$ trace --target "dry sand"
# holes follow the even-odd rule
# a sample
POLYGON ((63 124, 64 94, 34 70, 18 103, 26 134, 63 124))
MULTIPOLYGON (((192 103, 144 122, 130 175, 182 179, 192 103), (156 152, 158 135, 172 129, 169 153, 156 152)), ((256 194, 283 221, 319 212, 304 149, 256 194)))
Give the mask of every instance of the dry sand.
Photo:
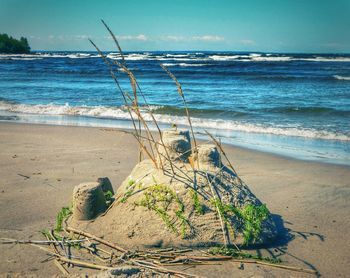
MULTIPOLYGON (((74 186, 82 182, 95 180, 99 177, 109 176, 115 190, 130 172, 137 161, 138 148, 135 140, 130 135, 119 131, 94 128, 14 124, 0 123, 0 173, 2 180, 0 184, 0 237, 8 237, 22 239, 41 239, 39 230, 53 225, 56 214, 61 208, 69 203, 74 186)), ((316 268, 324 277, 348 277, 350 270, 350 167, 294 160, 269 154, 226 146, 226 150, 237 171, 257 197, 265 203, 279 221, 286 229, 279 242, 269 248, 258 250, 265 254, 282 255, 281 259, 291 265, 316 268)), ((47 256, 41 251, 29 246, 0 245, 0 276, 15 272, 21 276, 34 276, 47 277, 61 274, 52 262, 41 263, 47 256)), ((245 270, 239 270, 237 263, 227 262, 220 265, 203 266, 186 270, 189 272, 209 277, 312 277, 312 275, 285 271, 245 264, 245 270)), ((87 272, 76 267, 72 272, 79 274, 87 272)))

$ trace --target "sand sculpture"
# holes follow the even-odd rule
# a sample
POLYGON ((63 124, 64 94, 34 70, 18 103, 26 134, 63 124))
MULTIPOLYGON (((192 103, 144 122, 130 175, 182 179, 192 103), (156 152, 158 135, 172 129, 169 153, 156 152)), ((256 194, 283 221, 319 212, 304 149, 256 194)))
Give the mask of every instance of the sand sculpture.
POLYGON ((119 242, 129 248, 139 247, 200 246, 216 245, 220 244, 237 246, 269 243, 276 237, 277 233, 274 223, 267 209, 255 196, 237 175, 234 170, 225 165, 222 160, 222 155, 217 145, 213 144, 203 144, 197 146, 197 151, 193 152, 189 131, 173 128, 162 133, 162 142, 158 141, 158 154, 155 166, 151 159, 145 159, 138 163, 116 192, 114 202, 107 209, 106 200, 103 193, 112 190, 108 179, 100 179, 99 182, 81 184, 74 189, 73 198, 73 214, 70 225, 103 237, 114 242, 119 242))
MULTIPOLYGON (((207 131, 206 132, 213 144, 197 144, 185 97, 180 84, 176 78, 164 65, 160 65, 175 82, 179 94, 184 104, 190 130, 178 129, 175 124, 171 129, 162 131, 148 103, 133 74, 127 66, 117 39, 107 25, 102 21, 115 42, 120 53, 121 61, 109 60, 92 41, 91 42, 107 66, 114 81, 123 98, 133 126, 132 134, 140 145, 140 160, 115 193, 109 179, 105 177, 93 182, 82 183, 74 188, 72 206, 62 208, 56 218, 55 230, 41 230, 47 240, 35 243, 51 245, 52 251, 45 249, 65 276, 71 275, 66 267, 75 266, 106 271, 101 277, 111 277, 115 275, 138 275, 141 270, 145 278, 155 273, 184 277, 199 277, 192 274, 168 268, 164 266, 190 263, 197 265, 212 261, 222 261, 237 258, 240 263, 244 262, 308 273, 318 273, 314 270, 276 264, 278 259, 253 255, 241 251, 239 246, 249 246, 269 243, 276 238, 278 231, 269 211, 238 176, 219 141, 207 131), (133 94, 129 94, 121 88, 114 67, 128 75, 133 94), (203 255, 198 249, 180 247, 201 247, 216 245, 203 255), (84 260, 86 250, 90 256, 89 260, 84 260), (145 113, 149 115, 151 120, 145 121, 145 113), (143 102, 141 111, 139 101, 141 97, 143 102), (63 253, 57 248, 58 244, 62 249, 63 253), (155 131, 151 133, 151 125, 155 131)), ((9 243, 19 243, 16 239, 9 243)), ((33 244, 33 240, 26 243, 33 244)))
POLYGON ((238 176, 218 140, 208 132, 213 144, 197 144, 185 96, 180 84, 176 78, 164 65, 160 65, 176 84, 177 90, 184 106, 190 130, 178 129, 176 125, 166 131, 161 129, 133 73, 128 67, 116 37, 106 24, 102 21, 113 39, 119 51, 121 60, 111 60, 90 40, 108 68, 117 88, 121 95, 133 126, 132 134, 140 145, 140 161, 114 194, 109 180, 102 179, 95 183, 81 184, 74 189, 73 200, 73 215, 69 224, 116 242, 121 242, 128 247, 153 246, 200 246, 217 244, 232 245, 243 245, 264 244, 274 239, 277 234, 276 228, 268 209, 255 196, 238 176), (119 70, 129 77, 132 95, 121 88, 116 74, 119 70), (150 117, 146 121, 145 113, 150 117), (156 132, 151 132, 152 127, 156 132))

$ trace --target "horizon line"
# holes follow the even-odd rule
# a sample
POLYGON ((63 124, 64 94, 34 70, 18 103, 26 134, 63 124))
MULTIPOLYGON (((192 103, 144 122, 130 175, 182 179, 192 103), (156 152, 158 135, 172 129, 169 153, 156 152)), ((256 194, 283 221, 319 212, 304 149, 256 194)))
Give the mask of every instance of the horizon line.
MULTIPOLYGON (((296 52, 286 52, 280 51, 282 52, 274 51, 266 51, 238 50, 128 50, 124 51, 123 49, 123 53, 134 52, 219 52, 246 53, 253 53, 274 54, 309 54, 316 55, 321 54, 319 55, 331 54, 336 55, 340 54, 344 55, 350 55, 350 52, 296 52)), ((90 52, 99 53, 95 50, 31 50, 31 52, 64 52, 90 52)), ((120 52, 117 50, 102 50, 102 52, 120 52)))

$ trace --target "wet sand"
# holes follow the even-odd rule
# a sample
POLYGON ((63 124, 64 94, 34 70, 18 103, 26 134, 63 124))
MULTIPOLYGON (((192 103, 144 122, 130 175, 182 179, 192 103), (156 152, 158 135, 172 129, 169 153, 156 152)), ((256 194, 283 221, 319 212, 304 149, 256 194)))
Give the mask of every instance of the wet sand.
MULTIPOLYGON (((130 135, 122 131, 97 128, 0 123, 0 174, 2 178, 0 185, 0 237, 23 239, 42 239, 39 230, 53 226, 56 215, 60 208, 69 204, 73 187, 82 182, 95 180, 99 177, 109 177, 115 189, 127 176, 137 161, 138 151, 136 140, 130 135)), ((226 146, 227 153, 241 177, 250 187, 254 194, 266 204, 280 225, 282 232, 280 240, 273 246, 259 250, 263 254, 279 256, 286 264, 317 269, 323 277, 347 277, 350 270, 350 167, 297 160, 230 146, 226 146)), ((61 274, 52 262, 40 263, 48 257, 42 251, 30 246, 8 245, 0 245, 0 275, 15 274, 22 276, 34 276, 47 277, 61 274)), ((239 270, 237 263, 227 262, 220 265, 204 266, 189 269, 188 272, 210 277, 312 277, 312 275, 286 271, 246 264, 244 270, 239 270)), ((87 271, 74 268, 71 273, 81 274, 87 271)))

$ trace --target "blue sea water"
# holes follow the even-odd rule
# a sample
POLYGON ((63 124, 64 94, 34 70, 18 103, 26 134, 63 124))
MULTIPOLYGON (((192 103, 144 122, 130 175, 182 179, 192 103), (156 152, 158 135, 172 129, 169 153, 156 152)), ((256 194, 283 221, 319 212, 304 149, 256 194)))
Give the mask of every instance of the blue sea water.
MULTIPOLYGON (((213 133, 226 143, 288 156, 295 158, 350 165, 350 54, 292 54, 229 52, 136 52, 125 53, 126 63, 134 73, 159 122, 165 127, 175 123, 179 126, 188 126, 181 99, 178 94, 174 83, 158 64, 163 63, 180 81, 188 103, 194 126, 200 137, 205 129, 213 133)), ((20 122, 113 127, 131 127, 131 122, 123 104, 123 100, 102 60, 94 52, 38 52, 30 55, 0 55, 0 120, 20 122)), ((132 93, 127 75, 119 70, 117 76, 123 89, 132 93)), ((121 60, 120 54, 107 52, 107 58, 121 60)))

